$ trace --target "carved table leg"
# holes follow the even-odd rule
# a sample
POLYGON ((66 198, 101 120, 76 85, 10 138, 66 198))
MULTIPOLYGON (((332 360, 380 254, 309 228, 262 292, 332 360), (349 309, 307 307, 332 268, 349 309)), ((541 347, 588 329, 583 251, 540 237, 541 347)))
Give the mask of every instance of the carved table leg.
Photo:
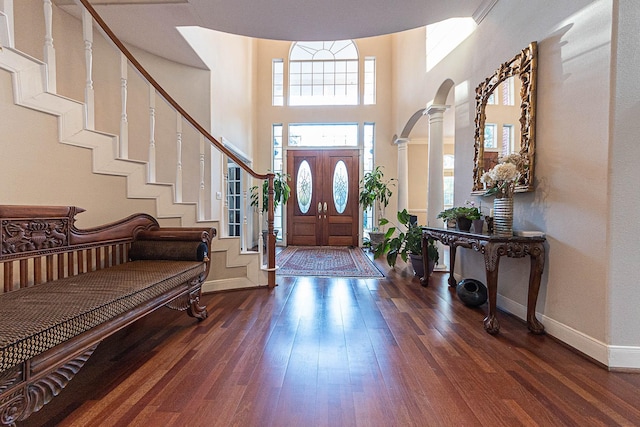
POLYGON ((450 268, 450 273, 448 281, 449 286, 456 287, 457 283, 454 276, 454 272, 456 255, 456 248, 457 248, 455 244, 454 244, 449 245, 450 268))
POLYGON ((429 285, 428 257, 428 236, 423 233, 422 238, 422 250, 423 266, 424 276, 420 278, 421 285, 425 287, 429 285))
POLYGON ((528 329, 535 334, 545 334, 544 327, 536 317, 536 306, 541 280, 541 276, 544 268, 545 258, 545 251, 543 243, 539 243, 532 246, 530 254, 531 264, 528 293, 527 314, 527 319, 528 329))
POLYGON ((500 326, 496 316, 497 308, 497 286, 499 259, 500 255, 498 253, 499 247, 493 244, 487 244, 484 253, 485 260, 486 276, 488 295, 489 310, 487 316, 484 320, 484 329, 490 334, 496 334, 499 332, 500 326))

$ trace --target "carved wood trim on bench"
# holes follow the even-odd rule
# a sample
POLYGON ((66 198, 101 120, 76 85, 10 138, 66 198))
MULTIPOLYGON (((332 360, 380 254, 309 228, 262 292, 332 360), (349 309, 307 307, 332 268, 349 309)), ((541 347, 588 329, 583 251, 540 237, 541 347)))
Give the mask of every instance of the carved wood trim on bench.
MULTIPOLYGON (((136 246, 139 261, 155 271, 157 262, 173 262, 168 273, 172 274, 174 264, 185 264, 183 276, 177 275, 163 288, 145 301, 67 340, 0 372, 0 425, 11 426, 38 410, 60 392, 79 370, 103 339, 162 306, 186 312, 201 321, 207 317, 206 307, 200 305, 201 287, 210 269, 208 254, 211 240, 217 234, 213 228, 160 228, 157 221, 147 214, 136 214, 110 224, 82 230, 75 227, 75 216, 85 210, 77 207, 33 206, 0 206, 0 261, 2 285, 0 289, 0 302, 5 294, 40 291, 22 289, 36 286, 46 293, 47 283, 127 263, 133 257, 132 244, 136 246), (170 250, 172 258, 153 258, 156 252, 162 254, 167 251, 143 250, 159 247, 170 250), (179 261, 158 261, 163 259, 170 259, 179 261)), ((2 358, 0 366, 9 366, 13 358, 4 359, 4 353, 0 352, 2 358)), ((13 345, 6 342, 0 350, 13 345)), ((79 277, 73 283, 82 283, 83 279, 79 277)))

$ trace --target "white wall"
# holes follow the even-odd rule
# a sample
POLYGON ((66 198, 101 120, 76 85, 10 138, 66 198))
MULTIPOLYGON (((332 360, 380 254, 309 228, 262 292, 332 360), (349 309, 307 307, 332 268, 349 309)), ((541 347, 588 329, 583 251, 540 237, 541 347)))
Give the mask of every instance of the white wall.
POLYGON ((607 297, 608 303, 608 310, 611 314, 608 328, 609 340, 612 345, 622 347, 619 353, 613 352, 614 356, 619 355, 614 361, 619 366, 637 365, 640 358, 640 329, 638 325, 640 318, 640 296, 635 278, 640 257, 640 247, 637 242, 637 237, 640 233, 640 192, 637 187, 640 177, 638 162, 640 158, 640 144, 637 139, 640 134, 640 86, 637 79, 640 74, 640 32, 637 27, 640 22, 640 8, 635 0, 619 0, 614 11, 614 20, 617 37, 613 40, 617 51, 612 62, 614 82, 614 88, 608 101, 611 102, 613 122, 610 167, 611 177, 608 189, 610 193, 610 211, 611 219, 608 240, 610 250, 606 254, 598 250, 598 254, 606 256, 610 259, 610 267, 607 280, 610 284, 607 297))
MULTIPOLYGON (((621 161, 635 129, 625 129, 619 140, 610 140, 610 100, 615 98, 611 92, 612 28, 613 0, 546 2, 544 9, 534 2, 498 2, 474 33, 430 72, 426 73, 421 60, 415 59, 424 53, 424 29, 397 34, 395 47, 400 50, 395 67, 396 74, 398 123, 434 97, 439 85, 449 77, 456 83, 455 176, 455 199, 458 206, 468 199, 472 183, 473 145, 474 89, 483 79, 533 41, 539 42, 539 61, 535 192, 515 195, 515 228, 541 230, 547 234, 547 258, 538 305, 548 332, 605 363, 610 339, 638 346, 638 332, 633 332, 631 341, 625 332, 610 333, 608 327, 610 316, 620 326, 619 312, 628 323, 629 316, 637 318, 628 303, 622 311, 619 303, 608 304, 609 297, 624 299, 630 291, 619 292, 621 275, 608 273, 621 262, 611 257, 613 235, 608 234, 611 225, 610 204, 609 156, 612 148, 615 157, 618 141, 621 161)), ((525 313, 529 260, 502 258, 499 278, 500 306, 521 316, 525 313)), ((485 280, 482 257, 462 249, 459 253, 460 276, 485 280)), ((638 198, 628 207, 628 193, 623 190, 613 208, 637 207, 638 198)), ((627 108, 637 108, 635 90, 621 102, 627 108)), ((621 91, 628 91, 634 80, 629 76, 621 91)), ((636 23, 632 18, 624 18, 629 32, 636 23)), ((631 182, 623 172, 619 181, 631 182)), ((638 69, 635 58, 629 66, 638 69)), ((476 198, 485 204, 491 199, 476 198)))

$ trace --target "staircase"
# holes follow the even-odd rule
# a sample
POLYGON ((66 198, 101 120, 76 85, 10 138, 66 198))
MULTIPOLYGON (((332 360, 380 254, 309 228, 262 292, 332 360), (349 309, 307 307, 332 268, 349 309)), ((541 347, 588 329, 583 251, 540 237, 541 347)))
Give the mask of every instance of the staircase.
MULTIPOLYGON (((11 0, 0 0, 0 67, 11 74, 15 104, 49 115, 57 116, 59 142, 66 145, 91 150, 92 174, 126 177, 126 197, 133 199, 151 199, 155 201, 155 212, 149 212, 162 222, 186 226, 204 225, 215 227, 219 235, 212 244, 211 255, 213 261, 211 274, 203 286, 203 291, 208 292, 228 289, 254 287, 267 285, 268 275, 262 265, 262 253, 242 251, 240 237, 224 237, 224 226, 204 206, 207 195, 220 190, 224 195, 223 178, 219 189, 204 185, 204 176, 223 175, 221 170, 207 170, 204 160, 209 148, 202 136, 194 141, 186 141, 187 128, 182 132, 184 119, 177 114, 177 143, 179 148, 186 144, 199 144, 198 161, 200 165, 199 176, 187 176, 182 169, 182 151, 178 156, 177 165, 172 172, 177 177, 174 183, 157 182, 156 176, 168 176, 167 172, 162 170, 163 164, 156 160, 154 139, 161 138, 160 132, 167 126, 156 122, 160 117, 160 109, 155 106, 156 91, 150 85, 150 133, 149 158, 145 160, 130 158, 127 153, 134 151, 134 138, 125 125, 121 127, 121 134, 115 134, 95 130, 95 105, 91 72, 87 72, 87 84, 84 101, 74 100, 56 93, 56 77, 66 72, 64 63, 56 62, 52 41, 55 28, 53 13, 65 14, 64 20, 75 19, 53 6, 50 0, 44 0, 40 9, 44 11, 45 32, 44 51, 44 62, 14 48, 14 8, 11 0), (185 191, 189 183, 198 186, 198 200, 183 201, 192 190, 185 191)), ((93 33, 100 34, 97 30, 92 30, 91 16, 82 11, 82 22, 77 26, 83 28, 86 64, 93 64, 93 33)), ((121 86, 113 89, 123 93, 123 99, 127 99, 127 79, 126 72, 121 86)), ((127 119, 126 108, 134 108, 127 104, 122 112, 111 113, 122 116, 126 126, 127 119)), ((172 124, 176 128, 176 118, 172 124)))

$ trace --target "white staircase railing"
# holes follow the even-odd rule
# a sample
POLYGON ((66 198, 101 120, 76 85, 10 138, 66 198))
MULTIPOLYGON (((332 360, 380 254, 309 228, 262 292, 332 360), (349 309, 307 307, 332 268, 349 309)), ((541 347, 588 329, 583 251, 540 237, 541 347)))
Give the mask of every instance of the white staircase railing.
MULTIPOLYGON (((71 65, 77 69, 84 69, 83 91, 84 95, 82 126, 84 130, 92 131, 96 129, 96 99, 99 95, 96 90, 94 24, 98 25, 106 38, 118 49, 118 60, 119 88, 116 92, 119 106, 116 143, 113 152, 113 160, 146 163, 146 176, 135 178, 138 174, 125 166, 107 162, 98 172, 128 175, 127 187, 130 197, 155 197, 158 208, 157 216, 185 216, 185 211, 178 206, 183 204, 196 206, 194 217, 201 221, 212 214, 206 202, 211 201, 214 190, 207 178, 213 173, 221 173, 209 169, 213 148, 240 165, 248 183, 251 177, 261 180, 268 179, 272 186, 273 179, 271 174, 258 174, 249 167, 230 150, 213 137, 178 104, 151 76, 116 37, 86 0, 75 0, 81 8, 79 14, 84 50, 81 64, 71 65), (129 66, 146 82, 148 93, 148 137, 143 139, 139 124, 131 124, 129 110, 141 107, 132 105, 132 88, 139 91, 140 83, 131 81, 129 66), (174 152, 171 173, 166 172, 167 134, 174 152), (198 167, 184 168, 186 149, 190 145, 189 154, 198 153, 194 163, 198 167), (143 151, 139 145, 144 139, 148 144, 146 157, 139 154, 143 151), (139 187, 155 183, 158 188, 144 191, 139 187), (165 192, 161 187, 169 187, 169 197, 162 196, 165 192), (163 150, 162 160, 159 164, 159 153, 163 150), (141 186, 132 184, 137 178, 141 186), (161 105, 157 103, 158 97, 164 101, 161 105), (184 191, 188 188, 196 188, 196 191, 184 191), (170 185, 161 183, 170 180, 170 185), (167 115, 174 118, 166 120, 167 115)), ((54 6, 51 0, 43 0, 44 39, 43 58, 45 73, 44 90, 54 95, 58 90, 56 51, 54 44, 54 6)), ((13 0, 0 0, 0 46, 14 47, 14 31, 13 0)), ((273 234, 272 190, 269 216, 268 263, 266 267, 269 287, 275 286, 275 238, 273 234)), ((82 134, 68 129, 59 133, 79 145, 101 150, 100 143, 89 143, 82 134)), ((244 250, 255 238, 247 238, 245 233, 241 245, 244 250)), ((241 215, 245 231, 247 211, 241 215)), ((73 128, 69 123, 64 123, 66 127, 73 128)), ((58 50, 66 46, 59 45, 58 50)))

